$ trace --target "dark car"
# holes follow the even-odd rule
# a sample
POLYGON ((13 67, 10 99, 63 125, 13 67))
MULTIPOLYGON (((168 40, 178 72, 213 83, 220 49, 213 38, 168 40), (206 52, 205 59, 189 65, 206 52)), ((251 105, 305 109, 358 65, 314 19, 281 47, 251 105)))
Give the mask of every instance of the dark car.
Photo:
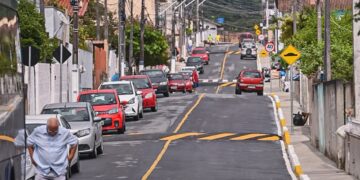
POLYGON ((192 66, 196 67, 197 71, 201 73, 199 74, 203 74, 204 72, 204 62, 201 58, 197 57, 190 57, 187 59, 186 66, 192 66))
POLYGON ((144 70, 139 73, 142 75, 147 75, 150 79, 152 83, 153 88, 156 90, 156 94, 162 94, 166 97, 169 97, 169 91, 168 80, 166 75, 162 70, 156 69, 152 69, 154 70, 144 70))

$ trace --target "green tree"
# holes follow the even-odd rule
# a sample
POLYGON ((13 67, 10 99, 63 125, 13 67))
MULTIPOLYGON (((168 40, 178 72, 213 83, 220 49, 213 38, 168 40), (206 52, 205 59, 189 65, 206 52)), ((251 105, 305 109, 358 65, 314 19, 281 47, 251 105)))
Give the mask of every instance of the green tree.
MULTIPOLYGON (((314 8, 308 8, 299 13, 298 30, 295 35, 290 35, 289 29, 292 29, 292 19, 291 21, 287 19, 283 25, 282 29, 287 30, 285 33, 286 35, 282 37, 282 41, 287 45, 292 44, 301 51, 302 55, 300 62, 300 67, 303 73, 310 77, 315 75, 319 68, 323 66, 323 56, 324 46, 323 42, 319 43, 317 41, 317 16, 314 8)), ((352 33, 351 29, 352 23, 352 16, 350 12, 347 12, 342 18, 338 18, 335 13, 331 13, 331 57, 332 75, 332 79, 337 79, 347 81, 351 81, 353 77, 352 38, 352 33)))
POLYGON ((34 4, 27 0, 21 0, 18 7, 18 11, 20 20, 20 40, 22 46, 32 46, 40 49, 40 62, 49 62, 52 58, 52 54, 57 46, 58 42, 56 39, 49 39, 47 32, 45 30, 45 22, 44 18, 36 9, 34 4))

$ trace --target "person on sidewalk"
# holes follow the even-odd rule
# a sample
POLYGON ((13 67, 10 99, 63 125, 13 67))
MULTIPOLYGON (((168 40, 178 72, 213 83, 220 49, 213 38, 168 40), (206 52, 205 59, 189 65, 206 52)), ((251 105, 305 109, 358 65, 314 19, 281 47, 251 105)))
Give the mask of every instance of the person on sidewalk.
POLYGON ((35 180, 65 180, 66 178, 67 168, 74 156, 77 148, 78 141, 77 137, 70 133, 70 131, 62 127, 59 127, 59 120, 55 118, 51 118, 47 120, 47 125, 40 126, 34 129, 33 133, 29 136, 27 140, 29 153, 31 158, 32 162, 36 168, 36 173, 35 180), (70 152, 67 150, 70 144, 70 152))
POLYGON ((213 39, 212 34, 209 34, 207 39, 208 41, 209 46, 211 47, 212 43, 213 43, 213 39))
POLYGON ((191 38, 189 38, 188 43, 188 49, 187 49, 189 56, 191 53, 193 45, 193 40, 192 42, 191 38))
POLYGON ((218 33, 216 36, 216 44, 218 45, 220 41, 220 35, 218 33))

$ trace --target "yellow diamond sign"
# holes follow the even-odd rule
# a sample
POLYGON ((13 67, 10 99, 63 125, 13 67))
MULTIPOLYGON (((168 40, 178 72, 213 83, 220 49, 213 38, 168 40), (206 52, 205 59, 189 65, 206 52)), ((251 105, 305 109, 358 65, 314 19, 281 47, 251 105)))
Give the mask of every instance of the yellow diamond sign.
POLYGON ((255 30, 259 29, 259 26, 256 24, 254 27, 255 30))
POLYGON ((267 57, 268 53, 267 51, 263 49, 263 50, 260 51, 260 57, 263 58, 267 57))
POLYGON ((260 35, 261 33, 261 31, 260 30, 256 30, 256 35, 260 35))
POLYGON ((291 65, 295 63, 301 56, 301 54, 294 46, 290 45, 289 46, 285 48, 285 49, 280 55, 280 56, 287 64, 291 65))

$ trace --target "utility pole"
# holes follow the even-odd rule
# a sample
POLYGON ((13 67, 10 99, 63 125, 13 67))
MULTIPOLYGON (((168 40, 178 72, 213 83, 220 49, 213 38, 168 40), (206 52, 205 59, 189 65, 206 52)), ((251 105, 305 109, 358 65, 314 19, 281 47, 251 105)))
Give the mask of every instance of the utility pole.
POLYGON ((204 42, 204 36, 203 38, 204 34, 203 35, 204 31, 204 16, 203 7, 201 10, 201 21, 202 25, 201 23, 200 33, 201 31, 200 36, 200 41, 201 43, 204 42))
POLYGON ((73 93, 72 100, 76 100, 76 98, 80 90, 80 79, 81 81, 80 74, 78 64, 78 17, 79 5, 77 0, 76 0, 72 3, 73 7, 73 55, 72 53, 73 60, 73 64, 72 75, 73 79, 72 83, 73 93))
POLYGON ((297 0, 293 0, 292 12, 293 18, 293 34, 295 35, 297 31, 297 14, 296 16, 297 9, 296 4, 297 6, 297 0))
POLYGON ((322 15, 321 8, 321 0, 317 0, 316 3, 317 19, 317 41, 320 42, 322 41, 322 20, 321 13, 322 15))
POLYGON ((43 16, 44 16, 44 10, 45 12, 44 5, 44 0, 40 0, 39 3, 40 14, 43 16))
POLYGON ((124 73, 125 69, 125 47, 125 0, 119 0, 118 6, 119 26, 118 25, 119 33, 119 42, 118 46, 119 62, 119 75, 122 76, 126 73, 124 73))
POLYGON ((131 29, 130 34, 129 51, 129 66, 130 70, 129 68, 131 74, 133 74, 134 73, 133 68, 133 63, 134 65, 133 58, 133 47, 134 31, 134 27, 133 10, 133 0, 130 0, 130 23, 131 29))
POLYGON ((144 36, 145 20, 145 0, 142 0, 141 14, 140 31, 140 58, 139 67, 139 71, 144 70, 144 36))
POLYGON ((199 0, 196 0, 196 27, 195 42, 196 46, 199 46, 199 36, 198 38, 199 34, 200 27, 199 16, 199 0))
POLYGON ((266 10, 265 12, 266 20, 266 27, 268 30, 269 24, 269 0, 266 0, 266 8, 265 6, 266 10))
POLYGON ((100 40, 100 21, 99 6, 99 0, 96 0, 96 4, 95 8, 96 12, 96 40, 100 40))
POLYGON ((105 16, 104 23, 104 39, 108 41, 108 35, 109 37, 108 28, 109 30, 108 21, 108 13, 107 0, 104 0, 104 12, 105 10, 104 15, 105 16))
POLYGON ((177 52, 175 42, 176 41, 175 34, 176 15, 175 9, 173 6, 172 10, 173 8, 172 26, 171 32, 171 36, 172 40, 171 41, 171 49, 172 57, 171 61, 170 72, 173 73, 175 72, 175 63, 177 55, 176 52, 177 52))
POLYGON ((325 46, 324 51, 325 49, 324 56, 324 73, 325 81, 330 81, 331 79, 331 70, 330 51, 330 17, 331 9, 330 4, 330 0, 325 0, 325 38, 325 46))
MULTIPOLYGON (((355 21, 355 19, 353 19, 353 47, 354 59, 353 63, 354 69, 354 82, 355 108, 356 122, 353 121, 352 125, 356 125, 359 126, 360 118, 360 37, 357 32, 360 32, 360 21, 355 21)), ((360 3, 359 2, 358 0, 353 0, 353 14, 354 16, 360 12, 356 7, 356 3, 360 3)))

